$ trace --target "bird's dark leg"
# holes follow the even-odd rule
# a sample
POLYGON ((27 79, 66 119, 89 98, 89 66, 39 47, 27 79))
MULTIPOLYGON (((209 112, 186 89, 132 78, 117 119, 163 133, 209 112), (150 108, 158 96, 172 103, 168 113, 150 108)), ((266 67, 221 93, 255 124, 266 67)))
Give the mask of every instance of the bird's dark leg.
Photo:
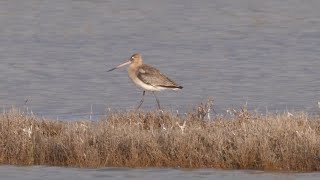
POLYGON ((152 92, 153 94, 156 99, 157 103, 159 109, 161 109, 159 100, 155 94, 153 90, 152 92))
POLYGON ((144 101, 144 99, 145 91, 143 91, 142 99, 141 100, 139 104, 136 109, 137 110, 140 108, 144 101))

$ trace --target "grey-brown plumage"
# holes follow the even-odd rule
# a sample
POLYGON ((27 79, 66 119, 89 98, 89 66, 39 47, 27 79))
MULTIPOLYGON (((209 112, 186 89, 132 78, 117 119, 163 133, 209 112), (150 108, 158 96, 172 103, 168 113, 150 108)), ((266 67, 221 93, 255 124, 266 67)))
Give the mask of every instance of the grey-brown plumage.
POLYGON ((182 86, 178 86, 175 82, 164 75, 157 69, 153 67, 146 64, 142 64, 142 65, 138 67, 137 76, 141 81, 149 85, 156 86, 164 87, 165 88, 181 89, 183 88, 182 86))

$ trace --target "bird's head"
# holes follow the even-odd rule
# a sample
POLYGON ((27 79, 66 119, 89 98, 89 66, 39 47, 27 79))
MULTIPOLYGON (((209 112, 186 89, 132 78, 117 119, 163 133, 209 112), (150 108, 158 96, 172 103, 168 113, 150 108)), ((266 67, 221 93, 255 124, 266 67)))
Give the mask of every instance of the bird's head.
POLYGON ((121 67, 131 64, 135 66, 139 66, 142 65, 142 59, 140 54, 138 53, 136 53, 132 55, 127 62, 124 63, 119 65, 118 66, 111 69, 106 72, 108 72, 112 71, 121 67))

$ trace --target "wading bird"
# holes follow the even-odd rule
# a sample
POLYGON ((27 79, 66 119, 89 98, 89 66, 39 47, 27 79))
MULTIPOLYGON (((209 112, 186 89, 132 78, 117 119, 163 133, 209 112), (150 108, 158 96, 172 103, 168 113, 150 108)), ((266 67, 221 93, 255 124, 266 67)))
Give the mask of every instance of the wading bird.
POLYGON ((176 84, 175 82, 164 75, 157 69, 153 67, 143 63, 142 56, 138 53, 134 53, 127 62, 121 64, 116 67, 109 70, 107 71, 109 72, 126 65, 129 65, 128 72, 129 77, 134 83, 135 84, 143 89, 142 99, 136 109, 139 109, 142 104, 144 100, 145 91, 151 91, 156 99, 157 103, 159 109, 161 109, 159 100, 155 94, 155 91, 159 91, 168 89, 175 90, 179 90, 183 88, 183 87, 176 84))

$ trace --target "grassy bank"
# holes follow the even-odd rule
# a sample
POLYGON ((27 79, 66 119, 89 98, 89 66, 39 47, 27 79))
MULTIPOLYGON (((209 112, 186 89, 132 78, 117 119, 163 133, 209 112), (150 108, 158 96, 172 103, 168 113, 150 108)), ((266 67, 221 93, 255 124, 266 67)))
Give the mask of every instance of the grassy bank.
POLYGON ((311 171, 320 170, 320 117, 308 117, 307 113, 258 115, 249 112, 245 109, 236 110, 232 111, 233 115, 216 117, 209 121, 205 116, 205 112, 201 107, 194 111, 183 115, 178 115, 172 112, 126 112, 112 113, 104 119, 97 121, 84 121, 68 122, 53 120, 46 120, 32 116, 27 116, 14 110, 0 115, 0 164, 25 165, 44 165, 90 167, 120 166, 125 167, 167 167, 200 168, 247 169, 278 170, 311 171))

